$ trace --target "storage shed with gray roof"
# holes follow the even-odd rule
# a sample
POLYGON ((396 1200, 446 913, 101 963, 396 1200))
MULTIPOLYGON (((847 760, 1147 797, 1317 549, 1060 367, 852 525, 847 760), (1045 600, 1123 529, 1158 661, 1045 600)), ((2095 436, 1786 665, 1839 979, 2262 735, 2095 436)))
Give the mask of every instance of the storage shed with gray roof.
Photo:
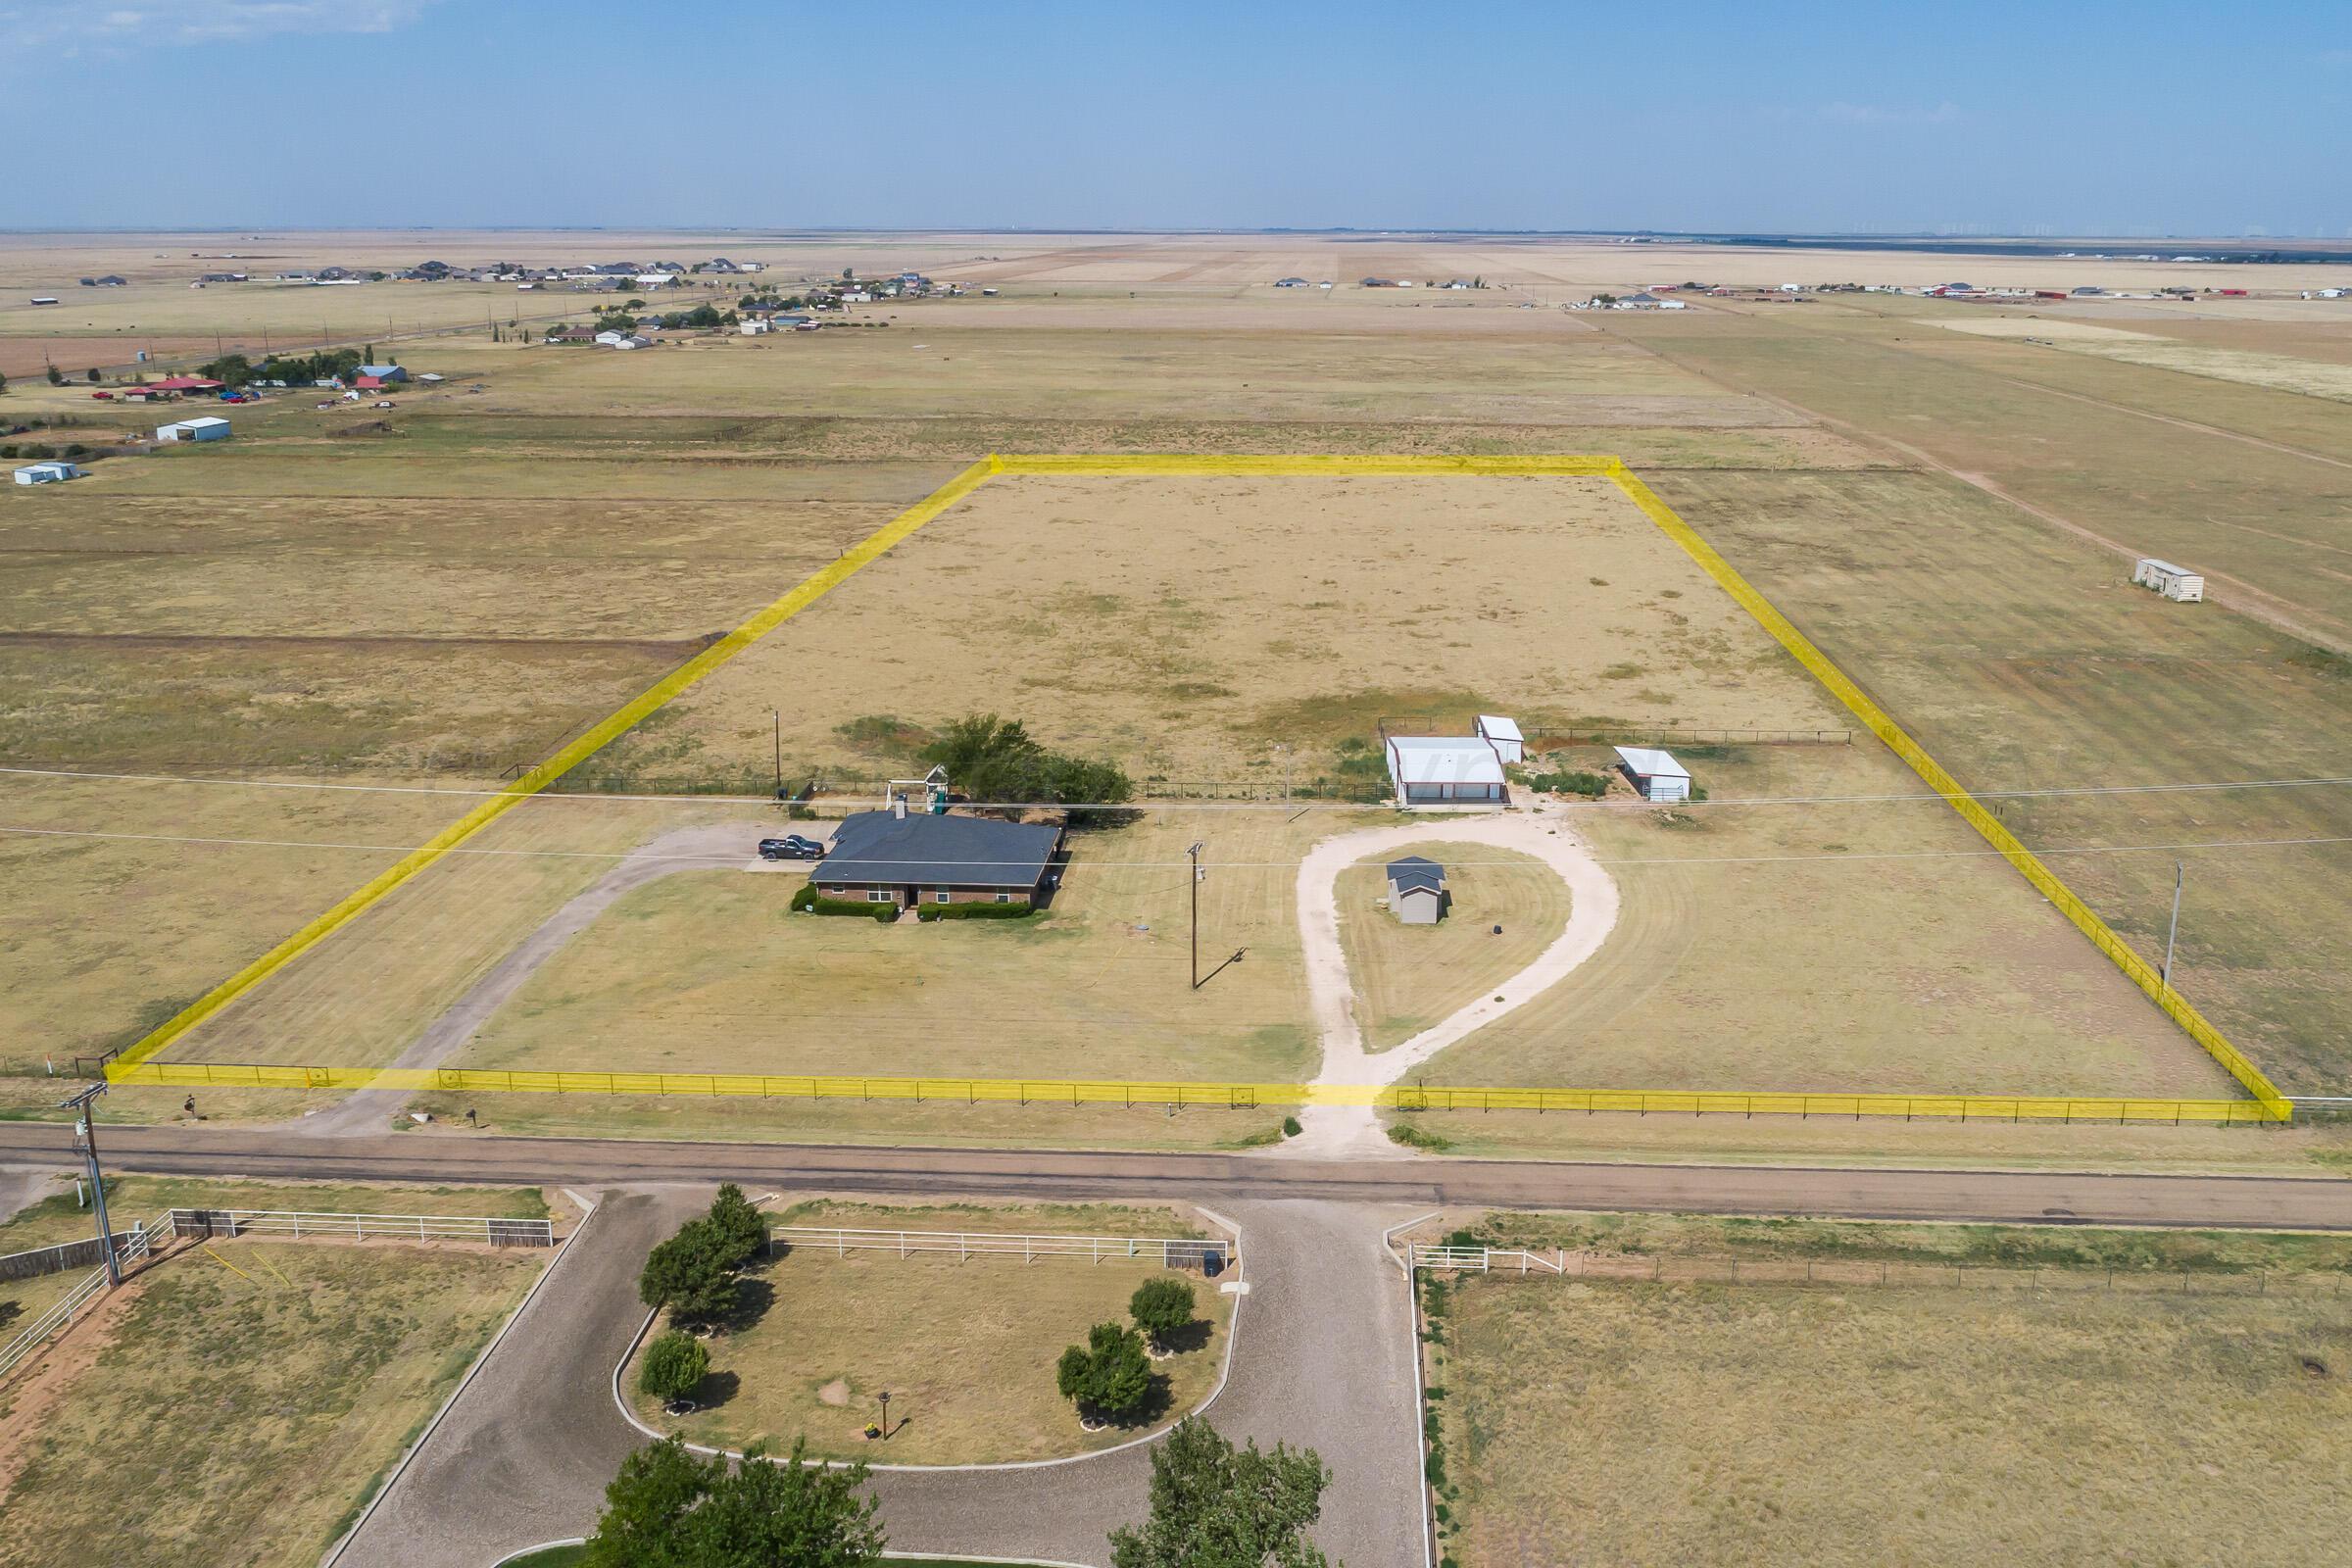
POLYGON ((1056 877, 1054 867, 1065 831, 1057 824, 1024 824, 980 817, 907 813, 901 808, 858 813, 845 818, 812 877, 822 895, 831 898, 902 905, 993 902, 1003 904, 1042 904, 1056 877))
POLYGON ((1448 902, 1444 866, 1423 857, 1407 857, 1387 863, 1386 872, 1389 889, 1389 907, 1400 922, 1411 924, 1435 924, 1445 912, 1448 902))

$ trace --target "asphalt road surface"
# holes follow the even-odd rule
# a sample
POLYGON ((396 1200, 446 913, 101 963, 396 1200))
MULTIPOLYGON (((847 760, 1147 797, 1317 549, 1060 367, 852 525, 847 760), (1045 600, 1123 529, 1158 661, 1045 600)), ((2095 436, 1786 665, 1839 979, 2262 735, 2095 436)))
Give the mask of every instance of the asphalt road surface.
MULTIPOLYGON (((2316 1178, 1931 1169, 1619 1164, 1429 1158, 1300 1161, 1255 1155, 836 1148, 756 1144, 515 1138, 452 1130, 310 1141, 275 1130, 110 1126, 101 1145, 109 1168, 167 1174, 598 1186, 734 1181, 815 1191, 871 1194, 950 1193, 1073 1200, 1118 1198, 1212 1203, 1295 1199, 1433 1208, 1482 1206, 2269 1229, 2352 1230, 2352 1180, 2316 1178)), ((0 1123, 0 1165, 69 1165, 74 1158, 65 1124, 0 1123)))

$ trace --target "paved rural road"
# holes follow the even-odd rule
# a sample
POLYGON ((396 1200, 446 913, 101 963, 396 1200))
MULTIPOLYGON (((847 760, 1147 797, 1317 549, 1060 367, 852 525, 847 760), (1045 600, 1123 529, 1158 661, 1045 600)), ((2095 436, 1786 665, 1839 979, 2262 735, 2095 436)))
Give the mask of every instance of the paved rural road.
MULTIPOLYGON (((2073 1222, 2236 1228, 2352 1230, 2352 1180, 2316 1178, 1929 1169, 1582 1163, 1461 1159, 1294 1162, 1260 1155, 847 1148, 696 1142, 514 1138, 492 1134, 412 1132, 311 1142, 272 1129, 111 1125, 103 1147, 109 1168, 170 1174, 594 1186, 736 1181, 825 1192, 907 1194, 948 1193, 1065 1200, 1131 1198, 1212 1204, 1292 1199, 1444 1207, 1495 1206, 2031 1223, 2073 1222)), ((65 1124, 0 1122, 0 1164, 68 1166, 76 1158, 65 1124)))
MULTIPOLYGON (((625 1455, 646 1441, 614 1408, 610 1377, 644 1319, 634 1287, 646 1250, 709 1198, 703 1186, 605 1194, 595 1216, 557 1263, 555 1273, 346 1546, 334 1568, 478 1568, 513 1549, 592 1530, 606 1485, 625 1455)), ((1409 1306, 1402 1277, 1380 1243, 1382 1230, 1410 1214, 1313 1201, 1236 1205, 1250 1295, 1243 1298, 1230 1376, 1209 1413, 1229 1439, 1314 1446, 1334 1475, 1316 1539, 1336 1559, 1360 1568, 1413 1568, 1420 1563, 1421 1520, 1409 1306)), ((1140 1520, 1148 1507, 1149 1447, 1138 1447, 1063 1464, 1006 1469, 884 1471, 873 1482, 893 1547, 1104 1565, 1110 1529, 1140 1520)))

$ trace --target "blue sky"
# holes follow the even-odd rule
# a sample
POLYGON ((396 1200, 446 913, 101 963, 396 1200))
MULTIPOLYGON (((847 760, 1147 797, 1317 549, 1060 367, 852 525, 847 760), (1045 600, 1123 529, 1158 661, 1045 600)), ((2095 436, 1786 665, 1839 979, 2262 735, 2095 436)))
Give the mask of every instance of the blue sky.
POLYGON ((2342 5, 1897 6, 1405 4, 1185 0, 1151 6, 850 0, 835 4, 570 0, 0 0, 0 139, 13 167, 0 226, 564 225, 1620 228, 2313 235, 2352 234, 2352 40, 2342 5))

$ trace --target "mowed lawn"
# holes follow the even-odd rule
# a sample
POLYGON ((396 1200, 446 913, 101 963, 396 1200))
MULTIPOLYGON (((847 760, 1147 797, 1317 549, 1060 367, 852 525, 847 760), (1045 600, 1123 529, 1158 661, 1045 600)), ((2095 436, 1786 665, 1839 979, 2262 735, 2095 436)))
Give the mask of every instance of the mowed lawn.
MULTIPOLYGON (((1143 1259, 975 1257, 870 1250, 838 1254, 809 1243, 747 1272, 744 1320, 709 1341, 712 1368, 700 1396, 709 1408, 674 1419, 630 1385, 640 1420, 699 1443, 739 1448, 755 1441, 782 1452, 804 1436, 813 1456, 916 1464, 1006 1462, 1077 1454, 1120 1444, 1196 1408, 1218 1385, 1235 1299, 1196 1273, 1177 1275, 1143 1259), (1082 1432, 1074 1406, 1056 1392, 1054 1363, 1098 1322, 1130 1324, 1128 1298, 1147 1279, 1181 1276, 1196 1289, 1197 1322, 1174 1355, 1152 1364, 1161 1381, 1144 1417, 1101 1432, 1082 1432), (891 1394, 889 1440, 867 1441, 862 1429, 880 1418, 879 1394, 891 1394)), ((1022 1232, 1100 1237, 1192 1237, 1205 1234, 1198 1223, 1160 1209, 1069 1206, 919 1208, 807 1204, 777 1217, 784 1223, 920 1231, 1022 1232)))
POLYGON ((1312 1062, 1294 900, 1296 864, 1306 844, 1353 813, 1318 813, 1298 822, 1261 812, 1147 812, 1132 826, 1074 834, 1061 888, 1049 910, 1028 920, 880 924, 865 918, 794 913, 787 906, 799 879, 725 871, 686 871, 629 892, 555 956, 481 1028, 461 1066, 679 1071, 1294 1082, 1312 1062), (1243 953, 1197 991, 1191 989, 1189 844, 1205 842, 1206 880, 1199 887, 1202 969, 1243 953))
POLYGON ((1462 1568, 1546 1568, 1559 1563, 1862 1565, 1980 1562, 2034 1565, 2255 1562, 2286 1568, 2337 1563, 2352 1514, 2352 1302, 2322 1296, 2203 1296, 1963 1290, 1492 1281, 1453 1289, 1441 1382, 1458 1528, 1447 1548, 1462 1568))
POLYGON ((316 1561, 546 1263, 544 1252, 342 1247, 239 1240, 185 1253, 142 1275, 117 1313, 83 1324, 32 1376, 66 1379, 51 1391, 16 1384, 0 1514, 0 1559, 26 1568, 85 1564, 95 1549, 111 1564, 308 1565, 316 1561))
POLYGON ((1492 846, 1446 842, 1436 829, 1431 839, 1348 868, 1336 879, 1341 935, 1358 1020, 1368 1050, 1388 1050, 1442 1020, 1531 962, 1565 927, 1570 902, 1568 889, 1556 873, 1533 857, 1492 846), (1387 899, 1386 863, 1410 856, 1431 858, 1445 866, 1451 903, 1446 918, 1433 925, 1405 925, 1381 904, 1387 899))

